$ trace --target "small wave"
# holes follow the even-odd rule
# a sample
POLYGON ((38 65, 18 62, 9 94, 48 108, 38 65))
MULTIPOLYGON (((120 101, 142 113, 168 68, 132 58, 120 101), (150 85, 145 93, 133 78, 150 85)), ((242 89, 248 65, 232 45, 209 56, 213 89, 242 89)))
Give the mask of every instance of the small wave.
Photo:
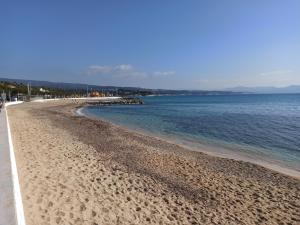
POLYGON ((76 114, 80 116, 85 116, 84 112, 83 114, 83 109, 85 108, 78 108, 80 109, 76 110, 76 114))

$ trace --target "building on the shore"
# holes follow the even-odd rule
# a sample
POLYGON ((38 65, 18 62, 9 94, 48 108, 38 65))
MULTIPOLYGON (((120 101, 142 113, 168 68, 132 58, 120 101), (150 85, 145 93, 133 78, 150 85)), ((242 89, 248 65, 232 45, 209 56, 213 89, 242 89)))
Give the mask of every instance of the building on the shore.
POLYGON ((94 91, 90 93, 90 97, 105 97, 105 94, 101 92, 95 91, 94 91))

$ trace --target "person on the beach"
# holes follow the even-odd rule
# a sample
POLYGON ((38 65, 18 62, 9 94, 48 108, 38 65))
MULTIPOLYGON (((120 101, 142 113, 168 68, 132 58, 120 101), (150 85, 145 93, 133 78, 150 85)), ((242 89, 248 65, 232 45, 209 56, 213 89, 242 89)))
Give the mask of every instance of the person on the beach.
POLYGON ((3 102, 1 98, 0 101, 0 114, 3 106, 3 102))
POLYGON ((4 94, 0 95, 0 114, 2 110, 2 108, 4 108, 5 104, 5 99, 3 95, 4 94))

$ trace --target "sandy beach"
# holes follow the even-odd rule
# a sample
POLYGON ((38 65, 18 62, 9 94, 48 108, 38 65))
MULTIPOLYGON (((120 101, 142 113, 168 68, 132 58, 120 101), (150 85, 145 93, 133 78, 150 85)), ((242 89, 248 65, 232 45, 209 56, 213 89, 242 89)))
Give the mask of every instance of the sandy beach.
POLYGON ((300 180, 250 163, 229 159, 224 159, 198 152, 190 151, 178 145, 128 130, 104 121, 90 119, 75 114, 75 110, 83 103, 75 100, 62 100, 43 103, 26 103, 9 107, 8 112, 16 158, 27 225, 48 224, 87 224, 91 225, 136 224, 300 224, 300 180))

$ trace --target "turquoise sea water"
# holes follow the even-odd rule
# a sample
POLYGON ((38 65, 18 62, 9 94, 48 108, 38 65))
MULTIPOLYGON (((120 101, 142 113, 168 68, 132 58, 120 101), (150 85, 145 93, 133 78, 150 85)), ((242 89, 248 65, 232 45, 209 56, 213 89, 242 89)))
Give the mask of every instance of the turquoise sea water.
POLYGON ((82 109, 82 112, 88 116, 96 117, 110 121, 116 124, 124 126, 167 138, 196 149, 203 149, 203 146, 211 146, 206 149, 213 149, 214 153, 220 153, 220 155, 236 155, 251 159, 252 162, 264 162, 295 170, 300 172, 300 94, 278 95, 239 95, 217 96, 154 96, 144 97, 145 105, 101 106, 93 106, 82 109))

